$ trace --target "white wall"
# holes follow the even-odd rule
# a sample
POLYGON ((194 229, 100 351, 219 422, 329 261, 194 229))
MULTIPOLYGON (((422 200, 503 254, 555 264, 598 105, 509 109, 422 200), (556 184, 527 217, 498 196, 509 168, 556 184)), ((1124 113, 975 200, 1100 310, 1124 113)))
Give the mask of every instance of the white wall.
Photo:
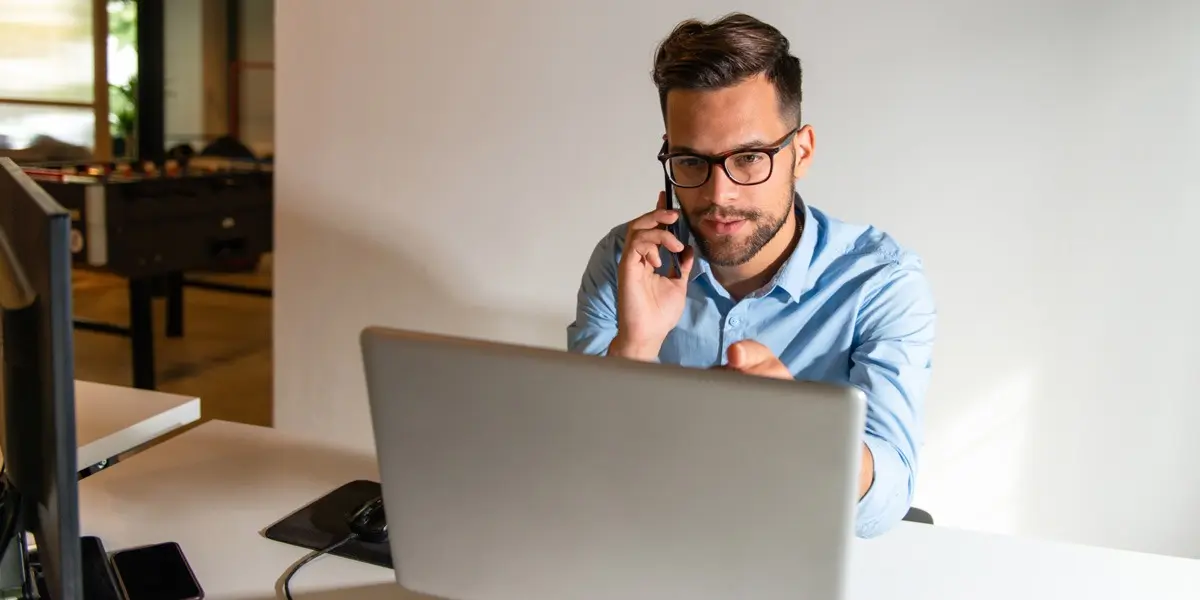
POLYGON ((926 258, 943 315, 918 499, 942 524, 1200 557, 1200 435, 1200 362, 1196 244, 1184 240, 1200 223, 1200 45, 1200 6, 1188 0, 1080 0, 784 2, 511 0, 503 3, 291 0, 277 17, 276 425, 363 447, 371 438, 357 338, 361 326, 380 324, 562 347, 582 268, 595 242, 607 229, 651 207, 662 178, 655 156, 662 128, 649 72, 653 46, 680 19, 744 9, 784 28, 806 67, 806 114, 817 131, 816 163, 800 189, 809 202, 848 220, 869 221, 891 231, 926 258))

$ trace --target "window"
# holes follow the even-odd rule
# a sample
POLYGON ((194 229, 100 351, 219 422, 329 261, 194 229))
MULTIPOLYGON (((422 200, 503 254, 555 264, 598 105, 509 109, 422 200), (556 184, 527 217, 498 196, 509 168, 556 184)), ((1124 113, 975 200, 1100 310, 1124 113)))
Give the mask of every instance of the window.
POLYGON ((97 136, 96 101, 96 56, 105 56, 97 51, 93 17, 103 5, 95 0, 0 0, 0 69, 0 149, 26 149, 40 136, 50 136, 62 142, 92 149, 99 139, 109 139, 97 136))
POLYGON ((31 147, 38 136, 49 136, 59 141, 92 149, 96 138, 95 110, 91 107, 66 107, 16 104, 0 102, 0 149, 21 149, 31 147))

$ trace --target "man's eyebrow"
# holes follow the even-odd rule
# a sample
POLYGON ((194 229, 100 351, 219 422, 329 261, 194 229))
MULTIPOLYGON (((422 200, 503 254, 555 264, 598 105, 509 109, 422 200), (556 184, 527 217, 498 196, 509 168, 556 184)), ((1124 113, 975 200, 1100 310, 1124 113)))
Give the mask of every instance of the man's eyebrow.
MULTIPOLYGON (((770 146, 771 142, 754 139, 736 146, 719 154, 733 153, 748 150, 765 148, 770 146)), ((702 156, 713 156, 717 155, 707 155, 687 146, 671 146, 668 152, 674 154, 679 153, 692 154, 702 156)))

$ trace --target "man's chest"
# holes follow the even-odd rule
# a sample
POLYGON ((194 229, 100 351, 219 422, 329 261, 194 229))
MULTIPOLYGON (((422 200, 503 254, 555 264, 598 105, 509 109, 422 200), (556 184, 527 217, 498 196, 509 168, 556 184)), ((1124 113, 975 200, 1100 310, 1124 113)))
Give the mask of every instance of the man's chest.
POLYGON ((795 299, 783 294, 773 294, 761 297, 748 297, 736 302, 726 297, 706 293, 702 290, 691 290, 682 317, 665 341, 660 354, 661 362, 705 369, 726 363, 728 346, 742 340, 751 339, 766 345, 789 369, 797 379, 834 382, 846 381, 849 373, 859 302, 857 290, 843 289, 839 291, 813 290, 795 299))

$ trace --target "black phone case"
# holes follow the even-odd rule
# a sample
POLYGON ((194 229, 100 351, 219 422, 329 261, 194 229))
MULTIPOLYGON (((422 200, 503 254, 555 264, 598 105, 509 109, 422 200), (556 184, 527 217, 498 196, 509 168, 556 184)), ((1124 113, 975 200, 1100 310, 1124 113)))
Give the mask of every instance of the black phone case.
MULTIPOLYGON (((680 207, 678 219, 665 229, 678 239, 685 247, 689 245, 688 232, 682 210, 680 207)), ((663 162, 664 175, 665 209, 670 210, 675 210, 674 188, 667 170, 667 164, 663 162)), ((680 253, 666 252, 670 258, 669 265, 664 261, 665 270, 669 275, 672 269, 675 273, 680 272, 681 259, 680 253)), ((667 154, 668 144, 665 138, 659 154, 661 158, 667 154)))
MULTIPOLYGON (((196 595, 187 600, 201 600, 205 599, 205 593, 188 560, 181 546, 175 542, 166 542, 146 545, 117 551, 112 554, 111 561, 119 585, 123 580, 132 581, 145 576, 136 570, 129 572, 123 572, 118 565, 119 556, 127 552, 142 550, 158 546, 173 546, 197 591, 196 595)), ((123 598, 128 598, 127 594, 122 594, 123 598)), ((162 600, 173 600, 169 598, 162 600)))
MULTIPOLYGON (((665 207, 668 210, 674 210, 675 206, 673 188, 670 178, 664 173, 665 207)), ((668 226, 668 230, 674 235, 678 237, 680 227, 681 219, 668 226)))
MULTIPOLYGON (((675 222, 667 226, 667 230, 678 239, 686 246, 687 242, 684 238, 684 219, 681 210, 680 215, 675 222)), ((669 177, 664 172, 665 205, 667 210, 675 210, 674 193, 673 186, 669 177)), ((671 267, 675 272, 679 272, 681 262, 680 253, 673 252, 669 252, 671 259, 671 267)))

